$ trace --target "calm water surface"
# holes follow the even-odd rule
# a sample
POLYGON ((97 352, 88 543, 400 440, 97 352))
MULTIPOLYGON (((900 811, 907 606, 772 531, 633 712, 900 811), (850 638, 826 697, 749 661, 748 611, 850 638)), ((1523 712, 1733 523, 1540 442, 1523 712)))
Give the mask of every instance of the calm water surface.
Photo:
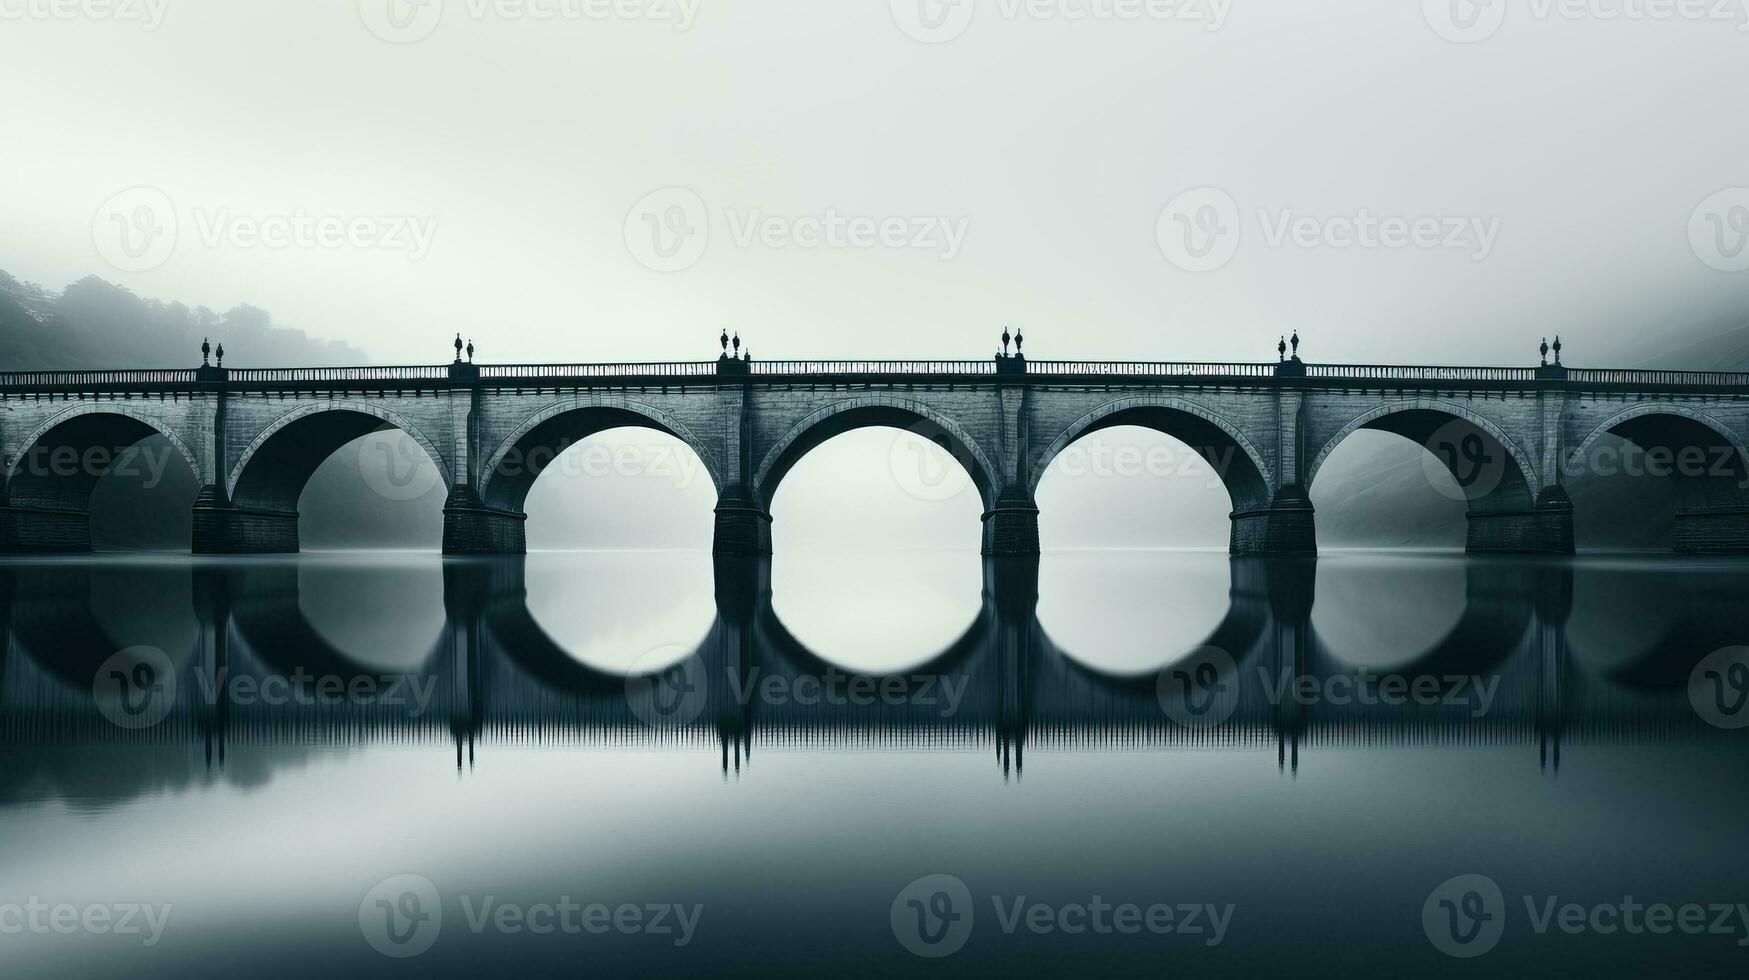
POLYGON ((973 555, 782 555, 766 564, 671 553, 555 554, 484 563, 385 553, 244 561, 105 557, 0 563, 7 644, 0 679, 0 950, 6 977, 767 975, 1236 976, 1288 968, 1303 976, 1742 975, 1749 967, 1749 838, 1743 657, 1716 652, 1749 642, 1749 568, 1729 562, 1602 556, 1567 562, 1476 560, 1440 555, 1338 553, 1315 563, 1263 563, 1201 553, 1090 551, 996 565, 973 555), (1730 906, 1719 933, 1606 929, 1628 896, 1633 902, 1730 906), (155 938, 87 925, 31 927, 32 905, 119 916, 136 903, 162 918, 155 938), (1536 921, 1550 903, 1583 907, 1577 934, 1536 921))

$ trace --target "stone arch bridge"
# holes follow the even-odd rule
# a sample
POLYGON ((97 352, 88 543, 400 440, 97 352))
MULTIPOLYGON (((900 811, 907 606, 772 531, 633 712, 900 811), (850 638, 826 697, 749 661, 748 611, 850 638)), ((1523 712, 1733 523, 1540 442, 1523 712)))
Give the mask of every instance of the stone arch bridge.
POLYGON ((10 553, 88 550, 90 496, 96 481, 144 438, 162 434, 199 478, 192 550, 209 554, 297 551, 299 497, 317 466, 346 443, 375 430, 398 428, 424 448, 448 487, 443 548, 449 554, 520 553, 527 547, 523 502, 542 469, 569 443, 606 429, 638 425, 672 434, 692 449, 717 488, 715 551, 725 555, 769 553, 771 501, 798 460, 835 435, 871 425, 910 429, 946 448, 967 472, 982 498, 986 554, 1038 552, 1036 485, 1054 457, 1082 437, 1119 424, 1155 428, 1184 442, 1213 463, 1232 499, 1232 553, 1305 556, 1317 553, 1309 489, 1332 450, 1360 428, 1392 432, 1421 444, 1451 473, 1468 504, 1470 551, 1563 554, 1573 551, 1572 506, 1562 482, 1595 459, 1610 433, 1638 448, 1642 467, 1673 480, 1683 496, 1676 547, 1697 552, 1749 552, 1749 374, 1578 369, 1370 366, 1281 363, 1032 362, 1017 356, 984 361, 710 361, 689 363, 229 369, 17 373, 0 375, 0 549, 10 553))

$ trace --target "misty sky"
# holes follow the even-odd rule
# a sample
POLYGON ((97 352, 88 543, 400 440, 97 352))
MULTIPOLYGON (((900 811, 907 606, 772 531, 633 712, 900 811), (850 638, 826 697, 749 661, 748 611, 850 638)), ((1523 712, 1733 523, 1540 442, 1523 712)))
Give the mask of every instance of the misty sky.
MULTIPOLYGON (((229 3, 213 0, 0 0, 0 79, 9 95, 0 159, 0 268, 53 288, 94 273, 145 295, 223 308, 246 301, 315 336, 344 339, 383 364, 445 361, 458 330, 491 362, 712 358, 719 330, 740 331, 757 357, 988 357, 1005 323, 1024 328, 1034 357, 1269 360, 1278 335, 1299 329, 1313 361, 1533 364, 1539 338, 1560 332, 1574 364, 1645 359, 1666 345, 1744 322, 1749 295, 1749 131, 1741 123, 1741 93, 1749 90, 1749 16, 1735 0, 1696 19, 1616 16, 1623 0, 1573 4, 1298 0, 765 0, 344 0, 229 3)), ((971 492, 943 501, 906 498, 891 478, 892 432, 855 432, 812 454, 773 503, 778 545, 869 543, 976 548, 979 505, 971 492)), ((1047 545, 1225 544, 1227 495, 1194 465, 1167 477, 1047 479, 1039 491, 1047 545)), ((709 486, 649 475, 542 482, 527 505, 545 543, 700 546, 709 538, 709 486)), ((1113 429, 1105 442, 1183 452, 1161 434, 1113 429)), ((430 547, 443 488, 413 507, 430 547)), ((598 438, 661 448, 667 437, 646 432, 598 438)))
MULTIPOLYGON (((1529 363, 1541 335, 1561 331, 1576 363, 1651 341, 1669 327, 1735 321, 1749 304, 1749 276, 1709 268, 1691 245, 1691 217, 1729 253, 1749 219, 1734 197, 1713 200, 1717 229, 1695 209, 1719 190, 1749 185, 1749 132, 1741 124, 1741 93, 1749 89, 1749 35, 1737 20, 1607 20, 1622 0, 1598 0, 1575 17, 1515 3, 1490 36, 1458 44, 1446 0, 1159 2, 946 0, 620 0, 637 17, 593 17, 612 6, 580 0, 127 1, 106 17, 80 0, 0 0, 0 61, 9 136, 0 146, 0 268, 53 287, 94 272, 144 294, 223 308, 246 300, 315 335, 347 339, 381 363, 442 361, 457 329, 494 361, 713 357, 719 329, 741 330, 756 356, 985 357, 1005 322, 1024 326, 1037 357, 1270 359, 1277 335, 1299 327, 1314 360, 1529 363), (1344 230, 1295 233, 1296 219, 1363 215, 1437 227, 1438 246, 1332 248, 1344 230), (1237 217, 1236 251, 1215 271, 1187 272, 1170 258, 1175 240, 1237 217), (175 236, 114 261, 129 223, 169 202, 175 236), (275 248, 258 241, 305 218, 308 235, 275 248), (1213 187, 1233 203, 1211 211, 1189 191, 1213 187)), ((1486 35, 1493 11, 1458 0, 1456 12, 1486 35)))

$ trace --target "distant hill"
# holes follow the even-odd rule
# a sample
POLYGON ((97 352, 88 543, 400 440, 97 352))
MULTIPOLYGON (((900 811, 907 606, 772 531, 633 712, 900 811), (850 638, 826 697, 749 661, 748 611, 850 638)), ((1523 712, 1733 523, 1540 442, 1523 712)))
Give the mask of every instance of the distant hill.
MULTIPOLYGON (((242 304, 222 314, 200 306, 142 298, 124 288, 92 276, 79 280, 57 293, 0 271, 0 371, 162 368, 186 368, 198 365, 203 337, 226 344, 226 366, 340 366, 370 363, 364 352, 341 343, 313 338, 299 330, 276 325, 268 311, 242 304)), ((191 504, 199 488, 193 473, 180 464, 165 471, 161 482, 145 487, 141 481, 115 477, 100 481, 92 498, 94 540, 100 548, 149 548, 186 549, 190 536, 191 504)), ((371 495, 360 492, 351 499, 367 501, 346 514, 336 534, 351 535, 374 528, 371 495)), ((148 452, 163 454, 170 444, 156 435, 142 445, 148 452)))
POLYGON ((364 352, 342 343, 311 338, 301 330, 277 325, 269 312, 243 304, 221 314, 204 307, 138 297, 128 290, 91 275, 55 293, 0 271, 0 370, 147 368, 189 367, 197 364, 203 337, 226 343, 228 366, 335 366, 369 363, 364 352))

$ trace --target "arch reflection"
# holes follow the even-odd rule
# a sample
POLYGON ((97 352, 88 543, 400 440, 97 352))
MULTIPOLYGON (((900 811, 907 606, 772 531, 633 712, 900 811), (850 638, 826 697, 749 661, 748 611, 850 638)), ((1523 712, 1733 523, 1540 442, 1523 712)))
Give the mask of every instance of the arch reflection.
MULTIPOLYGON (((402 741, 453 745, 459 765, 492 744, 650 744, 715 749, 726 772, 747 766, 756 744, 820 750, 850 745, 992 749, 1004 772, 1022 772, 1026 748, 1092 750, 1157 746, 1274 750, 1280 765, 1298 769, 1305 749, 1327 746, 1525 744, 1546 764, 1559 764, 1563 744, 1626 740, 1701 740, 1728 735, 1704 722, 1687 696, 1690 673, 1715 649, 1742 642, 1741 610, 1749 578, 1702 565, 1647 568, 1598 563, 1455 560, 1462 584, 1456 621, 1411 657, 1382 661, 1348 652, 1314 620, 1325 563, 1232 559, 1221 616, 1206 633, 1173 635, 1160 648, 1170 652, 1144 670, 1106 671, 1058 641, 1039 619, 1040 567, 1037 559, 983 561, 978 610, 966 628, 943 646, 893 669, 863 673, 834 663, 793 633, 777 611, 768 559, 714 559, 708 619, 662 661, 614 660, 612 671, 579 656, 571 638, 550 634, 529 608, 528 558, 438 561, 403 578, 410 609, 442 607, 440 628, 406 640, 414 656, 340 647, 313 624, 310 606, 339 601, 302 562, 195 563, 172 575, 157 567, 80 562, 0 564, 0 610, 7 636, 0 676, 0 731, 9 742, 47 748, 128 743, 225 761, 227 746, 402 741), (142 645, 162 647, 175 697, 155 724, 120 727, 92 694, 103 667, 118 651, 142 645), (1202 710, 1195 718, 1174 709, 1187 684, 1202 710)), ((49 751, 41 759, 86 757, 49 751)))

